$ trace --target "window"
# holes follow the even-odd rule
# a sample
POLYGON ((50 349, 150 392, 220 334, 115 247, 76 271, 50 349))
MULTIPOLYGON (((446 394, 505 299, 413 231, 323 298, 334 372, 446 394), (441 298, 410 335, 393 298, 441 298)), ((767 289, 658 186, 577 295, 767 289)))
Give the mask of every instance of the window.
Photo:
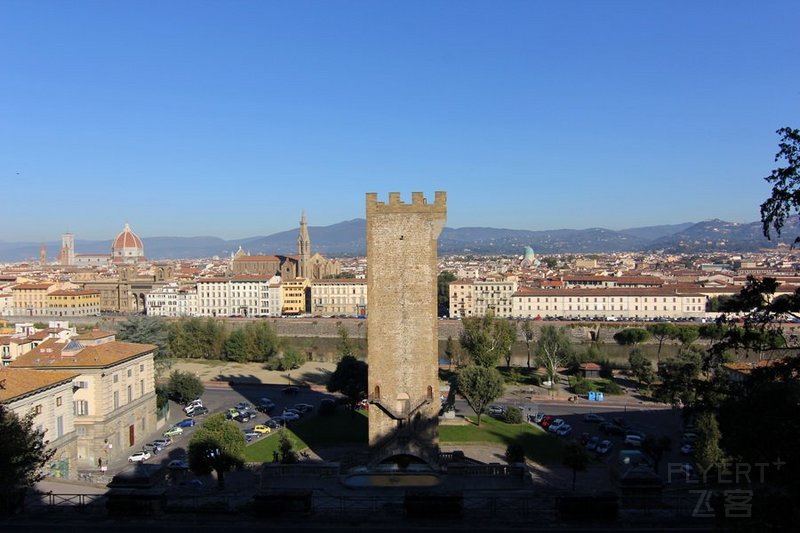
POLYGON ((56 405, 57 407, 62 405, 62 398, 63 397, 59 396, 57 397, 56 398, 56 405))
POLYGON ((113 401, 114 409, 118 409, 119 407, 119 391, 114 391, 113 396, 113 401))
POLYGON ((118 378, 119 378, 118 374, 114 374, 113 379, 113 383, 117 383, 118 382, 118 378))
POLYGON ((57 437, 58 438, 62 437, 64 433, 64 423, 63 416, 58 416, 56 421, 56 425, 57 437))
POLYGON ((127 387, 127 401, 128 403, 132 402, 132 387, 133 386, 129 385, 127 387))
POLYGON ((140 380, 140 395, 143 396, 145 395, 145 389, 144 380, 140 380))
POLYGON ((132 375, 132 369, 129 368, 127 371, 127 377, 131 377, 132 375))
POLYGON ((89 414, 88 401, 81 400, 79 401, 73 401, 73 407, 75 416, 85 416, 89 414))
POLYGON ((33 410, 36 415, 42 414, 43 410, 43 408, 42 404, 39 404, 34 406, 33 410))

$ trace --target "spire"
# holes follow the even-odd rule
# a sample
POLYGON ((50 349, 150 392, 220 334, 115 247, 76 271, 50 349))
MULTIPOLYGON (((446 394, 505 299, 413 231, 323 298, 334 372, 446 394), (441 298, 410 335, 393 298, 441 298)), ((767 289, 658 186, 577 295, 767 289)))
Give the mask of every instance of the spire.
POLYGON ((298 254, 299 258, 298 273, 298 277, 308 278, 308 272, 310 257, 310 239, 307 226, 305 211, 301 211, 300 227, 297 241, 298 247, 298 254))

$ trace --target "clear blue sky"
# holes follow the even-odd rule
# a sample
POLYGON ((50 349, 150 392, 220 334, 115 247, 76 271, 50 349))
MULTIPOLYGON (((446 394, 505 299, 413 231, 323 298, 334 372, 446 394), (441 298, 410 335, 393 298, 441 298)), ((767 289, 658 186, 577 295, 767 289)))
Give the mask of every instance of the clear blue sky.
POLYGON ((779 126, 800 127, 800 70, 797 59, 800 1, 782 1, 462 1, 84 1, 0 0, 0 240, 56 240, 67 230, 80 239, 112 239, 127 221, 141 237, 215 235, 226 239, 263 235, 294 228, 304 208, 313 227, 364 216, 365 193, 424 191, 431 200, 436 189, 448 192, 448 225, 530 229, 606 227, 611 229, 721 218, 737 222, 754 222, 770 188, 763 179, 775 165, 779 126))

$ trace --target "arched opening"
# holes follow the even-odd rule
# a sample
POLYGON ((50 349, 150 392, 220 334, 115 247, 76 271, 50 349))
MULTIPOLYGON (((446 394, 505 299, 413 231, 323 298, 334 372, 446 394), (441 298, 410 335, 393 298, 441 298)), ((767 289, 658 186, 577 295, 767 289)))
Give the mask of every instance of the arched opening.
POLYGON ((373 395, 373 399, 376 400, 380 400, 381 398, 380 391, 380 387, 379 385, 375 385, 373 395))

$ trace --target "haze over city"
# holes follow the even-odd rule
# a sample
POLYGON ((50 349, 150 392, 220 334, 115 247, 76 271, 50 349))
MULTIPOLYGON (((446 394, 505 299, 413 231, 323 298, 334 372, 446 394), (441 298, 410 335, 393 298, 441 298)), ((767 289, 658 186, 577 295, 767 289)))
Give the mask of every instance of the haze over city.
POLYGON ((463 2, 346 3, 342 2, 171 2, 167 3, 7 1, 2 6, 0 108, 0 171, 5 187, 0 241, 54 240, 68 230, 81 239, 110 239, 128 221, 142 237, 211 235, 228 239, 270 234, 296 227, 302 208, 313 225, 325 225, 364 216, 364 192, 448 191, 448 227, 483 226, 532 230, 599 227, 614 229, 719 218, 734 222, 754 222, 770 187, 762 180, 775 166, 779 127, 798 124, 798 70, 785 59, 793 49, 800 6, 795 2, 505 2, 498 4, 463 2))

